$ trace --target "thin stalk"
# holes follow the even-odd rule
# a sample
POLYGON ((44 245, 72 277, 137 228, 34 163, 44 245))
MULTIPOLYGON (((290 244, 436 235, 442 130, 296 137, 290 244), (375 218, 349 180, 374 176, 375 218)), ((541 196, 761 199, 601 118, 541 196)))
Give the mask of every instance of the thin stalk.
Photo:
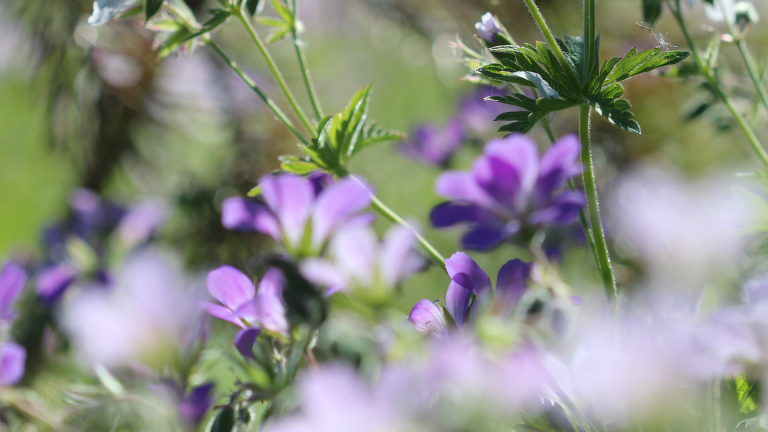
POLYGON ((309 145, 309 141, 299 133, 291 121, 275 103, 274 101, 269 98, 241 68, 222 51, 209 37, 206 42, 225 62, 262 100, 272 111, 279 120, 305 145, 309 145))
POLYGON ((296 23, 298 19, 298 7, 297 0, 291 0, 292 11, 294 22, 291 28, 294 47, 299 64, 303 79, 316 119, 319 120, 323 118, 323 111, 321 106, 312 81, 307 63, 302 41, 300 40, 296 23))
POLYGON ((720 379, 715 378, 711 380, 708 395, 709 414, 710 432, 722 432, 721 408, 720 407, 720 379))
POLYGON ((747 45, 744 35, 738 34, 736 33, 734 25, 728 17, 727 10, 722 0, 717 0, 718 4, 723 15, 724 21, 729 32, 736 40, 738 48, 746 66, 751 79, 756 88, 765 108, 768 112, 768 94, 758 72, 756 64, 747 45))
POLYGON ((694 43, 689 33, 678 4, 678 8, 673 7, 671 0, 666 0, 668 6, 676 19, 693 55, 698 68, 723 102, 742 130, 753 149, 761 160, 764 165, 768 166, 768 152, 764 149, 756 135, 742 114, 738 111, 733 102, 724 92, 709 66, 705 64, 698 52, 694 43))
MULTIPOLYGON (((580 206, 579 211, 579 216, 580 222, 589 246, 592 252, 599 275, 602 280, 603 276, 601 269, 599 256, 592 232, 589 226, 589 223, 584 208, 580 206)), ((541 122, 541 124, 547 135, 552 145, 556 141, 548 121, 546 119, 541 122)), ((568 179, 568 186, 571 191, 575 191, 576 189, 575 185, 572 179, 568 179)))
POLYGON ((590 116, 591 106, 581 104, 579 114, 580 123, 579 128, 579 136, 582 147, 581 152, 583 168, 583 176, 584 186, 587 197, 589 214, 597 250, 603 282, 605 292, 607 299, 617 298, 618 294, 611 264, 608 248, 606 243, 599 210, 598 198, 595 181, 590 138, 590 116))
POLYGON ((558 60, 561 66, 566 72, 572 85, 577 89, 582 88, 578 78, 568 62, 545 21, 538 8, 533 0, 524 0, 538 26, 558 60))
MULTIPOLYGON (((425 251, 433 261, 444 269, 445 267, 445 258, 438 252, 436 248, 427 241, 417 230, 380 200, 375 194, 371 193, 372 207, 383 216, 391 222, 399 224, 411 230, 425 251)), ((342 177, 347 175, 356 180, 362 184, 362 181, 354 175, 346 173, 341 173, 342 177)))
POLYGON ((246 15, 244 9, 239 9, 236 14, 238 18, 246 30, 250 37, 265 60, 272 74, 286 97, 290 105, 304 126, 309 131, 313 138, 317 138, 317 134, 313 125, 296 100, 289 88, 285 80, 276 65, 265 45, 254 29, 249 19, 246 15))

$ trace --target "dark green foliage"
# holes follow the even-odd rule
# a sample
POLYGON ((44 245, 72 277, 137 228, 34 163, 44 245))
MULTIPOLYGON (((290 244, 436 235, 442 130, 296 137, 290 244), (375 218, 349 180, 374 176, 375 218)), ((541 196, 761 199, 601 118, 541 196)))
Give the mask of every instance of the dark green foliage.
POLYGON ((662 11, 663 0, 642 0, 643 20, 652 26, 660 18, 662 11))
POLYGON ((209 432, 229 432, 233 430, 235 423, 235 416, 233 407, 227 406, 222 408, 216 418, 209 432))
MULTIPOLYGON (((516 106, 523 110, 501 114, 495 120, 511 122, 498 129, 504 132, 528 132, 539 121, 552 112, 566 109, 586 103, 596 108, 597 112, 617 126, 629 132, 640 133, 640 127, 628 110, 632 105, 625 99, 619 99, 625 91, 619 82, 662 67, 677 64, 691 54, 683 51, 662 52, 661 47, 640 52, 633 48, 627 55, 607 60, 601 67, 597 56, 586 74, 584 51, 584 40, 582 36, 567 37, 557 42, 568 64, 579 81, 580 87, 575 87, 568 74, 549 46, 540 42, 534 47, 528 44, 521 46, 499 46, 490 50, 499 59, 500 63, 484 65, 475 72, 492 81, 534 88, 535 100, 517 91, 512 96, 490 97, 489 100, 516 106)), ((599 52, 599 35, 594 42, 594 53, 599 52)))
POLYGON ((353 96, 345 110, 333 116, 328 116, 320 120, 316 129, 318 137, 308 146, 304 145, 300 146, 307 156, 301 159, 290 156, 281 157, 281 168, 286 171, 303 174, 320 169, 342 175, 350 158, 365 148, 376 143, 402 139, 405 135, 395 130, 382 127, 372 120, 368 119, 367 111, 371 85, 364 87, 353 96))
POLYGON ((261 0, 246 0, 245 4, 245 8, 251 17, 252 16, 256 14, 260 1, 261 0))
POLYGON ((161 8, 164 0, 145 0, 144 6, 146 21, 149 21, 161 8))
POLYGON ((322 292, 304 278, 296 266, 292 263, 281 257, 271 257, 266 260, 266 264, 271 267, 275 267, 281 270, 286 280, 286 285, 283 291, 283 298, 287 307, 287 315, 289 320, 294 328, 300 324, 308 324, 311 328, 316 328, 326 319, 328 312, 328 304, 322 292))

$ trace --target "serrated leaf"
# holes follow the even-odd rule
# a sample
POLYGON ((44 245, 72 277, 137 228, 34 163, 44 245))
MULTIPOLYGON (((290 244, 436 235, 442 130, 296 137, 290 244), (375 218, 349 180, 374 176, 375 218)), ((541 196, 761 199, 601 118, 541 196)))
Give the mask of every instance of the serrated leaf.
POLYGON ((363 128, 362 132, 358 138, 356 143, 350 150, 350 157, 363 149, 373 144, 381 142, 402 140, 407 136, 403 133, 396 130, 379 126, 375 121, 371 121, 363 128))
POLYGON ((691 53, 686 51, 668 51, 657 55, 636 68, 631 72, 629 78, 645 73, 664 67, 677 64, 689 57, 691 53))
POLYGON ((635 54, 625 56, 616 66, 613 71, 609 76, 607 80, 610 82, 613 81, 620 81, 630 78, 632 70, 640 66, 650 58, 660 53, 661 49, 659 48, 654 48, 635 54))
POLYGON ((497 102, 519 107, 529 111, 536 109, 536 101, 522 94, 516 94, 512 95, 508 95, 490 96, 483 100, 497 102))
POLYGON ((149 21, 161 8, 164 0, 145 0, 144 5, 144 9, 146 18, 145 21, 149 21))

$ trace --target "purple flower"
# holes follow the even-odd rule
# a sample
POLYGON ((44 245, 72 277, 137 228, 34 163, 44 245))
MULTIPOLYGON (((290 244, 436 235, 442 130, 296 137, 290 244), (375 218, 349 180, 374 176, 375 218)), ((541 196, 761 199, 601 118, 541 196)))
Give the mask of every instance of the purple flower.
POLYGON ((461 146, 464 139, 464 127, 462 121, 459 117, 454 117, 448 120, 444 127, 429 124, 417 127, 410 135, 408 140, 399 145, 399 150, 407 157, 425 164, 437 166, 444 166, 449 162, 453 155, 461 146))
POLYGON ((179 415, 186 423, 196 425, 200 423, 204 417, 206 413, 213 403, 214 397, 213 393, 214 383, 206 383, 193 389, 179 401, 179 415))
MULTIPOLYGON (((287 335, 289 331, 288 321, 285 315, 285 306, 282 299, 282 287, 284 280, 282 273, 276 269, 270 269, 264 276, 259 284, 258 291, 252 281, 244 274, 235 268, 227 266, 222 266, 208 274, 207 280, 208 290, 212 297, 219 301, 221 305, 209 303, 200 303, 200 307, 206 312, 215 317, 232 323, 246 329, 254 326, 278 335, 287 335)), ((239 339, 245 335, 237 335, 239 339)), ((242 348, 239 342, 238 349, 242 348)))
POLYGON ((21 346, 12 342, 6 342, 0 345, 0 388, 14 385, 23 377, 25 370, 26 354, 26 350, 21 346))
POLYGON ((463 121, 465 128, 474 133, 480 135, 484 135, 497 129, 494 122, 495 118, 502 113, 516 110, 516 108, 511 106, 496 102, 484 100, 491 96, 501 96, 507 94, 506 89, 489 86, 480 86, 477 90, 470 95, 462 99, 459 105, 459 112, 458 116, 463 121))
POLYGON ((58 300, 72 283, 76 280, 79 272, 69 264, 56 264, 45 268, 39 272, 36 278, 36 287, 39 298, 47 307, 52 307, 58 300))
POLYGON ((463 248, 475 250, 490 250, 522 231, 528 233, 545 225, 567 225, 577 217, 579 208, 586 202, 582 192, 561 191, 568 179, 582 171, 577 161, 580 149, 576 135, 568 135, 559 140, 539 159, 536 143, 526 136, 515 134, 502 139, 494 139, 487 144, 483 155, 476 159, 470 172, 450 171, 438 176, 435 192, 451 200, 439 205, 432 210, 431 221, 436 228, 445 228, 460 224, 469 224, 469 229, 462 238, 463 248))
POLYGON ((492 44, 496 42, 496 35, 502 33, 500 25, 496 17, 492 13, 488 12, 481 17, 481 22, 477 22, 475 25, 479 37, 485 41, 492 44))
MULTIPOLYGON (((471 257, 462 252, 458 252, 446 260, 446 269, 451 279, 445 298, 445 308, 457 325, 462 326, 468 321, 475 306, 470 307, 470 301, 473 294, 477 296, 476 302, 482 307, 490 307, 492 302, 494 312, 504 315, 512 312, 527 289, 527 283, 531 276, 533 264, 524 262, 518 259, 509 261, 499 269, 495 293, 493 293, 490 279, 471 257)), ((443 312, 438 306, 427 300, 421 300, 412 309, 409 319, 419 331, 441 335, 446 331, 446 327, 443 312)))
POLYGON ((124 246, 128 248, 132 248, 145 242, 153 235, 156 230, 164 224, 169 214, 169 209, 166 203, 161 200, 155 199, 147 199, 140 202, 135 206, 129 210, 127 214, 121 219, 117 228, 117 232, 120 239, 124 246))
POLYGON ((143 249, 127 258, 117 272, 110 289, 84 289, 63 306, 63 327, 67 332, 80 358, 88 364, 102 364, 107 367, 119 367, 141 362, 162 369, 177 358, 186 332, 190 329, 197 329, 202 316, 197 305, 200 294, 197 281, 188 279, 181 271, 180 261, 153 249, 143 249))
POLYGON ((384 296, 393 291, 395 287, 423 266, 424 260, 415 250, 416 237, 411 230, 402 226, 393 226, 380 244, 373 230, 364 224, 350 223, 333 236, 329 244, 329 259, 321 258, 308 259, 301 262, 300 267, 303 274, 310 280, 326 288, 329 295, 335 292, 352 288, 360 288, 375 296, 380 293, 384 296))
POLYGON ((371 190, 365 183, 353 178, 345 178, 325 188, 316 188, 317 182, 293 174, 266 175, 260 180, 261 194, 265 203, 249 200, 239 197, 228 198, 222 204, 222 222, 225 228, 246 231, 256 231, 270 236, 282 244, 289 254, 300 256, 315 256, 321 251, 330 235, 343 223, 355 214, 368 206, 371 201, 371 190), (321 189, 318 195, 316 189, 321 189))
POLYGON ((7 262, 0 271, 0 322, 4 321, 9 322, 15 318, 15 312, 14 307, 18 299, 26 286, 28 279, 26 272, 18 265, 12 262, 7 262))

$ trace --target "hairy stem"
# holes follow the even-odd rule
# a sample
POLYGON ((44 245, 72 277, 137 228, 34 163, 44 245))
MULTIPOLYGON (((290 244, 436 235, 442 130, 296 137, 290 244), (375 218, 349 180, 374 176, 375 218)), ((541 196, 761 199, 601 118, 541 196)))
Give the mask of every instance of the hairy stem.
POLYGON ((297 0, 291 0, 292 11, 294 22, 291 29, 294 47, 299 64, 301 73, 316 119, 319 120, 323 117, 323 112, 315 88, 313 84, 307 64, 306 57, 303 47, 303 43, 300 39, 297 27, 298 17, 298 7, 297 0))
POLYGON ((236 12, 238 18, 246 30, 250 37, 265 60, 271 72, 285 96, 288 102, 304 126, 314 138, 318 137, 317 136, 315 128, 298 103, 290 90, 285 80, 276 65, 265 45, 255 30, 246 14, 244 10, 241 9, 236 12))
POLYGON ((524 0, 538 26, 558 60, 561 66, 566 72, 572 85, 577 89, 581 88, 580 82, 573 69, 567 61, 563 53, 535 3, 534 0, 524 0))
POLYGON ((241 68, 222 51, 218 45, 208 38, 206 42, 208 46, 212 48, 238 76, 254 91, 271 110, 280 121, 305 145, 309 145, 309 141, 305 137, 300 134, 291 121, 275 103, 274 101, 269 98, 241 68))
POLYGON ((581 153, 583 168, 583 181, 588 203, 589 215, 593 232, 606 296, 609 300, 618 296, 614 275, 612 270, 608 248, 606 243, 599 210, 598 198, 595 181, 590 138, 590 118, 591 106, 581 104, 579 114, 580 123, 579 128, 579 135, 582 146, 581 153))
MULTIPOLYGON (((601 280, 603 276, 600 266, 600 261, 599 256, 592 232, 590 228, 587 216, 583 207, 579 207, 579 220, 591 251, 601 280)), ((556 141, 548 121, 544 119, 541 124, 547 135, 552 145, 556 141)), ((572 179, 568 179, 568 186, 571 191, 575 191, 576 189, 575 185, 572 179)))
POLYGON ((700 73, 705 77, 718 96, 724 103, 731 114, 739 125, 753 149, 761 160, 764 165, 768 166, 768 152, 764 149, 756 135, 742 114, 738 111, 733 102, 725 93, 710 67, 704 61, 699 54, 693 41, 688 31, 684 20, 679 8, 679 1, 677 9, 673 6, 671 0, 666 0, 668 6, 672 12, 688 44, 700 73))

